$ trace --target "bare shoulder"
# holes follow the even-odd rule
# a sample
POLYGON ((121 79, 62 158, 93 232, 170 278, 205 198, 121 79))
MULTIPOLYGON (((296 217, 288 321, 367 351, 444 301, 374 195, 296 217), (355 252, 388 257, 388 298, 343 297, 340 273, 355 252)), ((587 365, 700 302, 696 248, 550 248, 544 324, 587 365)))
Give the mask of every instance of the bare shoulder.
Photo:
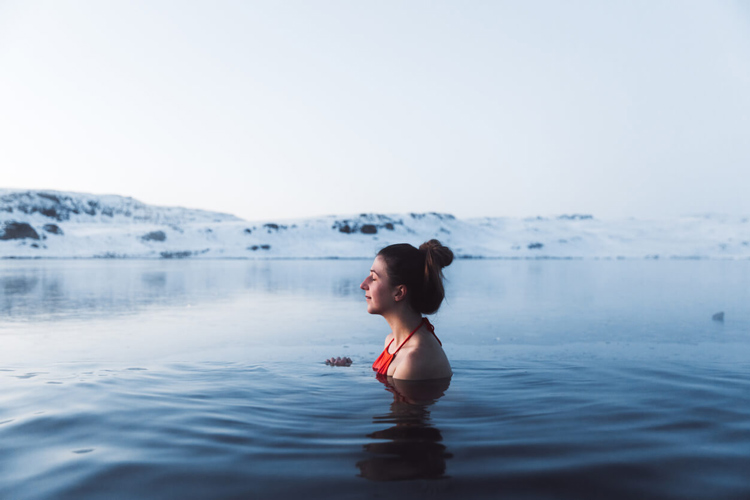
POLYGON ((425 373, 430 371, 431 360, 426 356, 422 355, 417 349, 409 349, 400 353, 402 358, 393 374, 394 379, 409 380, 418 380, 426 378, 425 373))
POLYGON ((403 358, 396 368, 393 374, 393 379, 408 380, 423 380, 450 377, 452 373, 449 362, 441 349, 439 352, 428 352, 424 349, 411 349, 403 353, 403 358))

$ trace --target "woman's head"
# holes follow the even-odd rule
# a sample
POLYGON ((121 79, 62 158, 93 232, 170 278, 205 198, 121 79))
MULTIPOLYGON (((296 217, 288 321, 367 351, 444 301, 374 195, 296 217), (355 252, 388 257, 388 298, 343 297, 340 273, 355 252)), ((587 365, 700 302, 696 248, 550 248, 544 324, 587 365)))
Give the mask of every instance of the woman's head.
POLYGON ((413 310, 421 314, 431 314, 437 311, 445 296, 443 284, 442 268, 450 265, 454 257, 452 251, 434 239, 420 245, 419 250, 410 244, 397 244, 388 246, 380 250, 378 255, 384 262, 389 283, 392 288, 401 285, 405 288, 407 302, 413 310))

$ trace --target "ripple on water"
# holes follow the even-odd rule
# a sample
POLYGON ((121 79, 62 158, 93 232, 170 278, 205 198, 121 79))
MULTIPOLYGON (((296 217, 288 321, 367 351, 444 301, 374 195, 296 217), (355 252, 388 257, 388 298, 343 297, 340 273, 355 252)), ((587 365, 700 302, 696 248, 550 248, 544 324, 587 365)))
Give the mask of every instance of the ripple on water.
POLYGON ((374 379, 364 363, 336 371, 322 366, 299 367, 292 374, 284 364, 252 365, 231 364, 150 366, 143 370, 102 368, 77 371, 72 367, 26 379, 11 378, 0 408, 0 436, 6 453, 0 455, 0 497, 107 498, 112 491, 143 498, 278 497, 309 489, 313 498, 318 488, 335 497, 383 495, 398 498, 423 494, 426 488, 414 477, 440 479, 427 489, 437 497, 590 498, 742 498, 750 493, 744 474, 750 467, 746 452, 750 439, 750 385, 745 368, 664 364, 657 369, 642 363, 589 364, 528 361, 500 368, 489 362, 454 364, 455 376, 444 396, 428 406, 405 402, 374 379), (66 382, 62 385, 48 385, 49 379, 66 382), (400 487, 388 481, 401 478, 400 487))

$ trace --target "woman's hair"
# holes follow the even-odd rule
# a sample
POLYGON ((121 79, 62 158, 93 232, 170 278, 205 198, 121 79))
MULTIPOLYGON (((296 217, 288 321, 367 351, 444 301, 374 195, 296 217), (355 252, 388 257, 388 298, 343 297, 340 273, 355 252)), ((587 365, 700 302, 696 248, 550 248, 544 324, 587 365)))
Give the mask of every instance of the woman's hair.
POLYGON ((421 314, 431 314, 436 312, 444 299, 445 294, 442 281, 443 277, 442 269, 452 263, 454 256, 450 248, 443 246, 436 238, 422 244, 418 249, 409 244, 394 244, 381 249, 378 254, 385 260, 388 276, 392 285, 406 285, 408 303, 413 309, 421 314))

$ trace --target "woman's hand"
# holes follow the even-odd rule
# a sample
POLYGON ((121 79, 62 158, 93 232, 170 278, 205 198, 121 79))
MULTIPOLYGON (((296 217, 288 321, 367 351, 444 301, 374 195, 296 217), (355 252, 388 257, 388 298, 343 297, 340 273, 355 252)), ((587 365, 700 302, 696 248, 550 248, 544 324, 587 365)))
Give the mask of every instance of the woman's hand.
POLYGON ((326 360, 324 364, 331 366, 349 366, 353 363, 352 362, 351 358, 347 357, 342 357, 344 358, 339 357, 333 358, 334 357, 331 358, 326 360))

